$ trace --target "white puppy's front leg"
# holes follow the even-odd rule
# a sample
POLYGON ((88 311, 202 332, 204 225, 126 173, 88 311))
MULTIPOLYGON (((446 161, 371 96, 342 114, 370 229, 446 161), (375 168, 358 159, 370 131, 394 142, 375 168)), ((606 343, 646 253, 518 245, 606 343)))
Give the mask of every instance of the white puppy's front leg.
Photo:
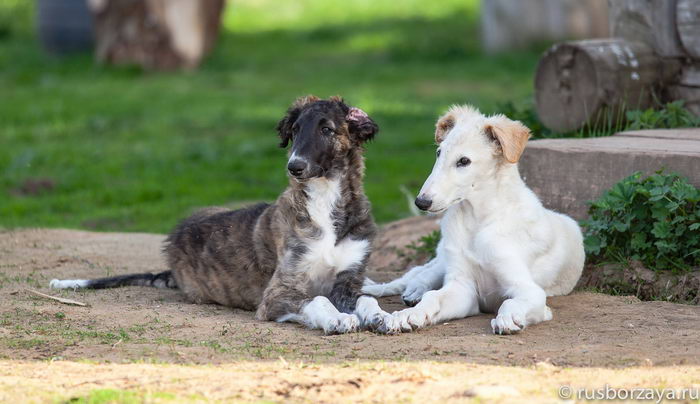
POLYGON ((393 313, 400 326, 403 331, 408 331, 444 321, 471 316, 479 313, 479 309, 476 289, 472 283, 453 279, 447 281, 441 289, 429 291, 424 294, 422 300, 414 307, 406 309, 393 313))
POLYGON ((552 319, 551 311, 546 305, 546 293, 540 286, 531 281, 510 286, 506 291, 506 296, 511 296, 501 304, 496 318, 491 321, 491 325, 494 333, 499 334, 511 334, 516 333, 522 330, 526 327, 544 321, 548 321, 552 319))

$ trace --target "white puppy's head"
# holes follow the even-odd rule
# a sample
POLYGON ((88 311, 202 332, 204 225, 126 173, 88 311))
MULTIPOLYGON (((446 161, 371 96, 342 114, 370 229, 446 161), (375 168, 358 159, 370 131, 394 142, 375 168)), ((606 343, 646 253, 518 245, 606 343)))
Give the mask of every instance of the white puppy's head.
POLYGON ((495 181, 497 173, 504 167, 517 163, 530 135, 529 129, 519 122, 511 120, 501 114, 487 117, 471 106, 454 106, 436 122, 435 139, 438 145, 437 156, 432 172, 424 184, 415 202, 420 209, 432 212, 441 212, 454 204, 466 199, 484 183, 495 181))

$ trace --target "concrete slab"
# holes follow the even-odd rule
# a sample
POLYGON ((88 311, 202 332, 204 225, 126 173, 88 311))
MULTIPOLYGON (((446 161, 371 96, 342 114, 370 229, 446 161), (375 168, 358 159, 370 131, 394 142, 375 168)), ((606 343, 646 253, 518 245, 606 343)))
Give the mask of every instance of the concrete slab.
POLYGON ((578 139, 546 139, 531 141, 520 161, 520 171, 526 182, 542 200, 547 207, 572 216, 577 219, 587 218, 588 201, 596 199, 606 190, 619 181, 637 171, 650 174, 663 168, 666 172, 675 172, 687 177, 693 185, 700 186, 700 127, 691 129, 651 130, 623 132, 609 137, 578 139))

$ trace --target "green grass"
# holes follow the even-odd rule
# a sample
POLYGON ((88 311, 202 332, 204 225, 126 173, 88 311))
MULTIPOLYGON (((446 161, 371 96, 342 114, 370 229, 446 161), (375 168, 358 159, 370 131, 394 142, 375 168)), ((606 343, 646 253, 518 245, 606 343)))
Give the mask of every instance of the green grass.
POLYGON ((382 223, 411 215, 401 186, 415 193, 431 169, 434 152, 432 132, 435 118, 451 104, 470 102, 490 113, 501 103, 526 99, 532 94, 532 79, 539 52, 532 51, 486 56, 478 49, 477 0, 446 0, 441 2, 374 0, 281 2, 270 0, 239 0, 228 4, 222 34, 215 51, 197 72, 154 74, 134 68, 96 67, 88 54, 56 59, 43 54, 32 31, 33 2, 9 0, 0 5, 0 226, 11 228, 31 226, 81 228, 107 230, 165 232, 195 207, 224 204, 234 206, 250 201, 274 200, 286 185, 285 152, 278 148, 274 126, 295 97, 311 93, 324 97, 339 94, 367 111, 380 124, 381 132, 367 150, 366 191, 373 204, 375 218, 382 223), (45 185, 32 187, 30 182, 43 180, 45 185))
MULTIPOLYGON (((112 404, 116 403, 127 404, 133 404, 163 402, 180 401, 175 394, 164 392, 139 392, 126 390, 112 389, 97 389, 91 391, 86 395, 82 397, 72 397, 66 400, 59 400, 59 402, 81 404, 112 404)), ((203 401, 198 397, 189 397, 194 401, 203 401)))

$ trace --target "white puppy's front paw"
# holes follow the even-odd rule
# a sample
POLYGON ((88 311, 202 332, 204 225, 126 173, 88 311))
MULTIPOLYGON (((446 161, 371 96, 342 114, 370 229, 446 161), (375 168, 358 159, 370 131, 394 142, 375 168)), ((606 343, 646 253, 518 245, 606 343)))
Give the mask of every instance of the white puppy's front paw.
POLYGON ((428 317, 426 314, 420 311, 412 309, 405 309, 392 314, 396 319, 402 331, 407 332, 421 328, 422 328, 430 324, 428 317))
POLYGON ((340 313, 338 317, 332 321, 323 328, 326 335, 341 334, 353 332, 357 332, 360 327, 360 321, 358 317, 354 314, 340 313))
POLYGON ((516 313, 499 313, 495 319, 491 320, 491 324, 494 334, 508 335, 517 333, 524 329, 526 325, 524 316, 516 313))

